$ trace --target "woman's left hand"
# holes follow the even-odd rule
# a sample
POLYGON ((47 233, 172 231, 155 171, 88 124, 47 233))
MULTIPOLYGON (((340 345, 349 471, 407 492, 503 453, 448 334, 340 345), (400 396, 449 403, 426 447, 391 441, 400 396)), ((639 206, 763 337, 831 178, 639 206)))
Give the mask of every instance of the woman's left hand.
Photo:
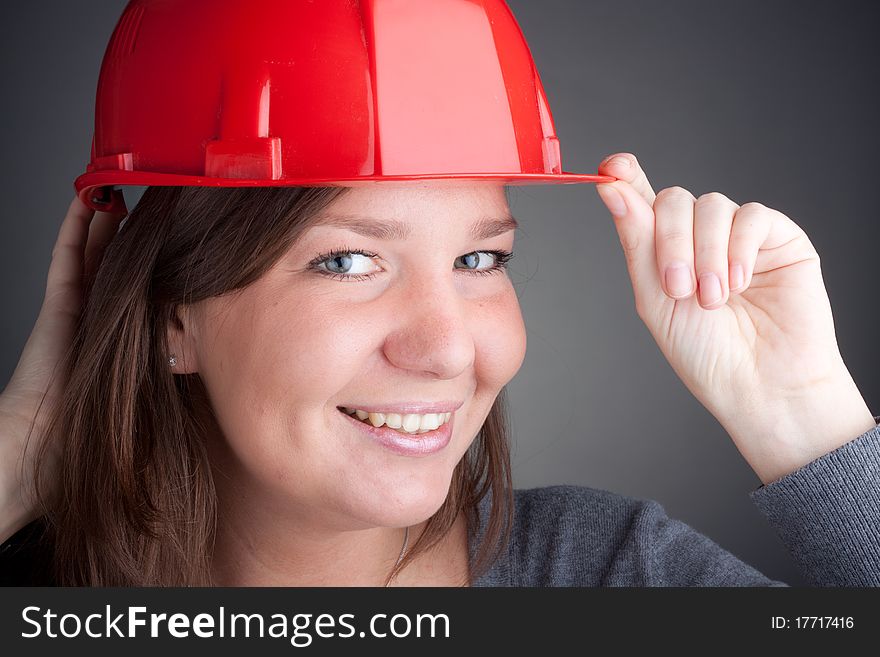
POLYGON ((595 186, 614 219, 634 290, 636 310, 679 377, 703 405, 717 418, 763 483, 769 483, 857 437, 876 424, 841 357, 835 335, 830 304, 821 273, 819 255, 803 230, 781 212, 752 201, 741 206, 716 191, 696 198, 681 186, 664 189, 656 195, 634 155, 622 152, 601 162, 598 173, 612 175, 619 180, 595 186))

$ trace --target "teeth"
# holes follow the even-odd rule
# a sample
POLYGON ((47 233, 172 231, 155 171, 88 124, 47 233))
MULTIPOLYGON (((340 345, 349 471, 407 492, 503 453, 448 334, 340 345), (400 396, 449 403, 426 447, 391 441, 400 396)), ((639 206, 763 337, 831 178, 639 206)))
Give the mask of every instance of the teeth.
POLYGON ((413 414, 407 414, 402 417, 403 427, 402 425, 403 430, 410 433, 414 433, 418 431, 420 427, 420 416, 413 414))
POLYGON ((425 414, 420 421, 420 432, 431 431, 437 429, 440 425, 440 419, 438 414, 425 414))
POLYGON ((396 430, 410 434, 417 434, 435 430, 450 420, 452 412, 442 413, 430 413, 425 415, 372 412, 368 413, 362 410, 344 407, 344 411, 350 415, 355 415, 362 421, 368 422, 375 427, 380 427, 384 425, 396 430))

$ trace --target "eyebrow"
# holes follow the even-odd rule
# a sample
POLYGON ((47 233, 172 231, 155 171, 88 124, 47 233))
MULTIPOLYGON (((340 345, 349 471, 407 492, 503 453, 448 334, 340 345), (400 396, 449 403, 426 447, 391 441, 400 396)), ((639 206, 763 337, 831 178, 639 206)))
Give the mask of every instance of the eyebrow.
MULTIPOLYGON (((361 215, 347 214, 329 214, 317 216, 314 225, 329 226, 350 230, 363 236, 380 240, 407 240, 412 234, 412 227, 407 223, 395 220, 381 220, 361 215)), ((479 240, 488 239, 517 228, 519 224, 513 216, 507 215, 500 217, 484 217, 476 221, 471 227, 470 235, 472 239, 479 240)))

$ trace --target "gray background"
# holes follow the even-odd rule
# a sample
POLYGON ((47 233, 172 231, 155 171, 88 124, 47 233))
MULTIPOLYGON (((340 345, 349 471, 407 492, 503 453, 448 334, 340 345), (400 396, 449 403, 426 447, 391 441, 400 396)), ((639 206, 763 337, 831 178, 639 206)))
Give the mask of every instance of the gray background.
MULTIPOLYGON (((622 150, 637 154, 656 190, 679 184, 697 195, 718 190, 740 204, 756 199, 785 213, 806 230, 820 254, 843 356, 872 411, 880 415, 876 295, 877 186, 876 67, 878 62, 877 11, 869 2, 808 3, 791 1, 721 3, 694 0, 587 2, 580 0, 510 0, 530 45, 551 103, 566 170, 592 173, 605 155, 622 150)), ((684 520, 769 576, 795 584, 805 583, 786 551, 746 494, 761 484, 715 419, 685 390, 635 313, 630 282, 613 224, 592 185, 514 187, 512 210, 522 223, 512 270, 528 328, 528 352, 522 370, 510 385, 516 486, 527 487, 563 483, 582 484, 661 501, 671 516, 684 520)), ((72 195, 72 182, 88 162, 97 78, 106 43, 125 3, 119 0, 14 3, 5 9, 0 70, 4 214, 0 233, 0 386, 9 379, 39 310, 56 231, 72 195)))

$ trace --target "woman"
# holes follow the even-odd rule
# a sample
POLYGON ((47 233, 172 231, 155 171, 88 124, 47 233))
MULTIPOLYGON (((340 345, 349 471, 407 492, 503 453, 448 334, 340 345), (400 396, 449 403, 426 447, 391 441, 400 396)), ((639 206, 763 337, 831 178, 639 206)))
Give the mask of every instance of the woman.
MULTIPOLYGON (((503 267, 514 241, 504 189, 496 185, 400 185, 361 189, 238 189, 150 188, 115 237, 118 216, 92 213, 75 199, 59 232, 42 312, 3 400, 6 454, 26 453, 26 471, 39 462, 47 491, 58 476, 65 502, 48 500, 56 582, 72 584, 379 585, 391 570, 397 585, 540 584, 775 584, 682 523, 665 518, 658 505, 587 488, 567 487, 517 491, 514 537, 519 552, 488 555, 503 532, 509 483, 502 391, 521 365, 526 340, 516 296, 503 267), (57 421, 44 427, 50 451, 37 457, 23 443, 37 395, 70 336, 75 335, 70 381, 47 398, 61 403, 57 421), (345 408, 371 412, 370 423, 396 425, 400 418, 375 412, 407 404, 440 404, 427 410, 453 413, 446 425, 414 439, 390 429, 376 433, 345 408), (92 267, 109 239, 80 329, 74 325, 84 254, 92 267), (408 225, 408 239, 385 240, 380 218, 408 225), (469 232, 478 218, 494 234, 475 241, 469 232), (479 481, 491 483, 490 496, 481 498, 479 481), (469 529, 468 510, 483 509, 469 529), (602 549, 568 554, 575 545, 602 549), (89 221, 97 222, 87 246, 89 221)), ((880 562, 852 557, 849 549, 869 526, 877 486, 857 487, 860 466, 876 477, 880 432, 839 356, 817 256, 807 236, 787 216, 757 203, 738 206, 717 193, 695 199, 680 187, 655 192, 632 154, 619 154, 599 167, 620 180, 598 186, 624 247, 639 313, 678 375, 724 426, 765 486, 757 494, 780 530, 803 533, 790 546, 813 582, 877 585, 880 562), (823 517, 838 501, 798 516, 797 502, 815 502, 830 485, 850 493, 841 518, 823 517), (667 266, 676 260, 685 264, 684 290, 667 266), (678 231, 695 239, 665 239, 678 231)), ((7 535, 35 515, 13 492, 20 486, 5 458, 3 527, 7 535)), ((874 556, 879 546, 862 544, 862 550, 874 556)))
MULTIPOLYGON (((7 538, 1 571, 10 582, 103 585, 488 585, 756 585, 777 584, 682 523, 667 518, 658 504, 580 486, 511 491, 503 391, 524 360, 525 334, 516 296, 504 270, 514 239, 504 187, 496 183, 413 183, 344 188, 245 188, 151 187, 117 232, 124 213, 93 213, 75 198, 59 233, 40 318, 0 402, 3 458, 0 474, 0 537, 7 538)), ((877 471, 880 434, 840 355, 815 249, 801 229, 785 215, 756 203, 739 206, 718 193, 696 198, 676 186, 656 195, 633 154, 602 162, 598 171, 618 180, 596 186, 615 222, 627 262, 639 315, 684 383, 721 423, 765 486, 753 494, 813 583, 872 584, 880 583, 880 549, 869 528, 877 526, 877 471)))

